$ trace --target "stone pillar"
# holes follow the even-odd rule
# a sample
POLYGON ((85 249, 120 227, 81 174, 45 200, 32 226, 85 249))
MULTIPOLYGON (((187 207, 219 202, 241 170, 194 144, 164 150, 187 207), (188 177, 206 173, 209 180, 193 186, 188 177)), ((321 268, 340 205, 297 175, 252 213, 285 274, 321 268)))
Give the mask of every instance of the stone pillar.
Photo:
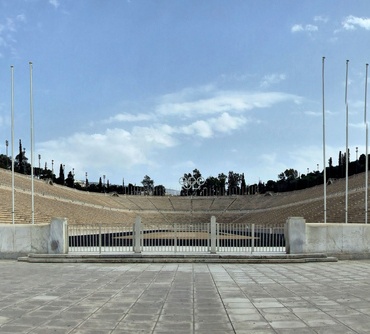
POLYGON ((255 224, 252 224, 251 229, 251 254, 253 254, 255 246, 255 224))
POLYGON ((306 252, 306 220, 302 217, 289 217, 285 224, 284 230, 286 246, 286 254, 301 254, 306 252))
POLYGON ((137 253, 141 253, 141 217, 137 216, 134 225, 134 240, 133 238, 134 252, 137 253))
POLYGON ((68 238, 68 231, 67 218, 53 218, 50 225, 49 237, 48 248, 48 254, 67 254, 68 252, 69 241, 68 238))
POLYGON ((217 217, 213 216, 211 218, 211 226, 210 224, 211 234, 210 241, 211 243, 210 248, 210 252, 213 254, 217 253, 216 252, 216 229, 217 227, 216 222, 216 218, 217 217))

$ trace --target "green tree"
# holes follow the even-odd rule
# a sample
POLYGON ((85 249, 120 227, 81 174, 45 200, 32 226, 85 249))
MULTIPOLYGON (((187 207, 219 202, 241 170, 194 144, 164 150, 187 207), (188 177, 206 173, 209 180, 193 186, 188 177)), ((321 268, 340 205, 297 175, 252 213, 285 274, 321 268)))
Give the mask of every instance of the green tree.
POLYGON ((272 180, 268 180, 266 184, 266 191, 270 191, 271 192, 275 191, 276 182, 272 180))
POLYGON ((153 192, 154 185, 154 181, 147 175, 146 174, 141 182, 144 188, 144 193, 147 195, 151 195, 153 192))
POLYGON ((240 184, 241 188, 241 195, 245 195, 247 187, 246 184, 244 176, 244 173, 241 174, 241 181, 240 179, 241 186, 240 184))
POLYGON ((98 186, 99 192, 102 192, 103 190, 102 178, 100 176, 98 186))
POLYGON ((220 173, 219 175, 218 173, 219 187, 219 195, 225 195, 226 191, 226 187, 227 177, 224 173, 220 173))
POLYGON ((1 154, 0 157, 0 168, 2 168, 6 169, 10 167, 11 165, 11 159, 7 156, 3 154, 1 154))
POLYGON ((67 187, 73 188, 74 186, 74 177, 71 171, 69 171, 66 181, 66 183, 65 181, 67 187))
POLYGON ((19 154, 17 155, 15 160, 18 162, 18 170, 20 173, 24 173, 24 169, 23 158, 24 153, 22 149, 22 144, 20 139, 19 141, 19 154))
POLYGON ((278 175, 278 178, 283 181, 287 180, 288 181, 296 180, 298 177, 298 171, 294 169, 290 168, 292 169, 287 169, 283 172, 278 175))
POLYGON ((182 185, 181 196, 196 195, 205 195, 207 194, 207 190, 205 188, 205 181, 200 172, 198 169, 194 169, 192 173, 184 173, 184 177, 180 178, 180 182, 182 185))
POLYGON ((19 142, 19 153, 15 158, 15 171, 19 172, 19 173, 31 175, 31 167, 29 163, 28 164, 28 159, 25 154, 26 153, 24 148, 22 148, 22 143, 20 139, 19 142))
POLYGON ((56 181, 58 184, 63 185, 65 184, 64 167, 62 164, 61 164, 60 163, 59 176, 56 181))
POLYGON ((239 194, 240 192, 240 185, 242 177, 241 174, 235 173, 233 171, 229 171, 228 178, 227 177, 228 189, 228 193, 229 195, 234 194, 239 194))
POLYGON ((205 182, 202 188, 202 195, 209 196, 211 196, 218 195, 220 187, 220 183, 217 177, 209 176, 205 181, 205 182))
POLYGON ((157 185, 159 186, 155 186, 153 190, 153 195, 156 196, 165 196, 166 192, 166 188, 162 185, 157 185))

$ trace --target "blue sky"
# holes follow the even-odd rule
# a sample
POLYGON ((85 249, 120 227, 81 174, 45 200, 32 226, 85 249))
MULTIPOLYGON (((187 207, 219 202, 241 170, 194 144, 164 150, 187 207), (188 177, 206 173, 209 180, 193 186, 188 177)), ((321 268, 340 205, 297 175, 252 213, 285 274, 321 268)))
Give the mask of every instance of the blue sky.
POLYGON ((278 174, 288 168, 296 169, 301 173, 323 168, 322 145, 322 105, 321 82, 322 57, 325 56, 326 154, 336 165, 339 151, 345 152, 345 63, 349 59, 349 144, 352 161, 356 158, 356 146, 360 154, 365 152, 365 128, 363 124, 365 75, 365 64, 370 62, 370 3, 366 0, 360 1, 222 0, 187 1, 111 0, 0 0, 0 153, 5 153, 5 140, 10 140, 10 66, 14 65, 15 103, 15 152, 20 138, 30 157, 29 61, 33 61, 33 85, 35 136, 35 164, 39 165, 37 155, 41 153, 41 165, 51 167, 51 159, 57 172, 61 163, 66 165, 67 172, 74 168, 77 179, 84 179, 86 171, 90 182, 97 181, 103 174, 112 183, 121 184, 123 177, 126 183, 140 184, 145 175, 168 188, 180 188, 178 181, 183 174, 198 168, 204 177, 231 172, 244 173, 248 184, 277 179, 278 174))

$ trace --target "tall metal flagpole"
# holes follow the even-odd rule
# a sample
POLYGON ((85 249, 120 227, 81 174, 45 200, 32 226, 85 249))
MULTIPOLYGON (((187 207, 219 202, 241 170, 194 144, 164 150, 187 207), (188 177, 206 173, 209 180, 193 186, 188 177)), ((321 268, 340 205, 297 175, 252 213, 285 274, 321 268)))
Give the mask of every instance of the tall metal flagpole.
POLYGON ((34 158, 34 127, 33 108, 33 96, 32 75, 33 66, 32 68, 32 62, 29 62, 30 74, 30 118, 31 148, 31 210, 32 224, 34 224, 34 158))
POLYGON ((12 160, 11 164, 12 172, 12 224, 15 224, 15 201, 14 172, 14 68, 15 67, 11 66, 11 152, 12 160))
POLYGON ((365 224, 367 224, 368 218, 368 133, 367 112, 367 88, 368 68, 368 64, 366 64, 366 68, 365 89, 365 96, 364 117, 364 121, 366 128, 366 148, 365 152, 366 156, 365 173, 365 224))
POLYGON ((349 161, 348 150, 348 102, 347 98, 348 78, 348 66, 349 60, 347 60, 346 63, 346 76, 345 95, 346 115, 346 152, 345 156, 346 160, 346 179, 345 183, 346 187, 345 194, 345 223, 348 223, 348 166, 349 161))
POLYGON ((326 203, 327 205, 326 194, 326 188, 327 184, 326 179, 326 161, 325 140, 325 107, 324 90, 325 86, 324 85, 324 69, 325 57, 322 57, 322 100, 323 120, 323 160, 324 172, 323 170, 324 178, 324 223, 328 222, 327 221, 327 208, 326 203))

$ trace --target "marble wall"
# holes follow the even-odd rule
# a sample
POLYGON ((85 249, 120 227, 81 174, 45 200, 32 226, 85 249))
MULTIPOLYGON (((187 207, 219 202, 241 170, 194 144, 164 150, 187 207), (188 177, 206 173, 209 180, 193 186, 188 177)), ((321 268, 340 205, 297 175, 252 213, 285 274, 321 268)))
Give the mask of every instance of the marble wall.
POLYGON ((316 253, 324 253, 328 255, 333 255, 343 259, 348 258, 370 258, 370 224, 320 223, 306 223, 305 219, 300 217, 293 217, 288 219, 285 226, 286 248, 288 253, 293 254, 316 253))
POLYGON ((50 224, 0 224, 0 258, 15 258, 26 255, 30 253, 47 254, 64 254, 68 252, 68 245, 67 222, 66 218, 54 218, 50 224))

